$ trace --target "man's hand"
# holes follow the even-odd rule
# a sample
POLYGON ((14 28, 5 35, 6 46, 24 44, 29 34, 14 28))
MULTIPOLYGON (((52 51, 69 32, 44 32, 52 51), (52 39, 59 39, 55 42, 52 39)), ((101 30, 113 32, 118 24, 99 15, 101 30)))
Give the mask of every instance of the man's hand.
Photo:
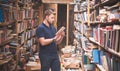
POLYGON ((65 32, 64 31, 60 33, 55 36, 54 39, 57 44, 60 44, 62 41, 65 35, 65 32))
POLYGON ((65 36, 65 32, 63 30, 63 33, 62 31, 60 35, 64 37, 65 36))

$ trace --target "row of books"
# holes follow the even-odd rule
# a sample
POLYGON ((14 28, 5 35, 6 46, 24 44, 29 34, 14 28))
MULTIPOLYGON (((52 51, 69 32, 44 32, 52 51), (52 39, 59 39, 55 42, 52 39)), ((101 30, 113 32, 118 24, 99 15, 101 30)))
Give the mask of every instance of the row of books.
POLYGON ((26 20, 27 26, 28 29, 33 28, 37 26, 38 26, 38 21, 40 20, 36 19, 31 19, 33 20, 26 20))
POLYGON ((31 9, 26 9, 22 10, 18 10, 18 14, 16 16, 18 17, 15 19, 20 20, 32 18, 33 14, 33 10, 31 9))
POLYGON ((87 21, 87 12, 82 12, 84 13, 78 13, 74 14, 74 20, 79 21, 87 21))
POLYGON ((97 42, 102 46, 106 48, 109 48, 114 50, 118 52, 120 52, 120 40, 118 40, 120 35, 120 30, 119 29, 117 30, 110 28, 93 28, 93 32, 92 36, 95 40, 97 42))
POLYGON ((33 37, 33 35, 34 37, 36 33, 35 32, 36 29, 32 29, 34 30, 29 30, 25 32, 26 37, 24 38, 27 40, 33 37))
MULTIPOLYGON (((87 22, 88 20, 87 12, 83 12, 81 13, 75 13, 74 16, 74 20, 77 21, 83 22, 87 22)), ((90 13, 90 21, 95 21, 96 19, 95 15, 97 12, 98 11, 94 11, 90 13)))
MULTIPOLYGON (((105 8, 99 10, 99 8, 97 8, 93 11, 90 12, 90 21, 94 22, 95 21, 106 22, 110 22, 118 20, 119 21, 120 16, 119 12, 119 8, 116 7, 119 7, 119 2, 115 4, 116 9, 107 11, 105 8)), ((78 12, 74 14, 74 20, 79 21, 87 21, 87 13, 86 12, 88 11, 84 10, 85 9, 87 8, 80 6, 83 7, 79 9, 81 9, 84 8, 82 11, 84 11, 79 13, 79 11, 81 10, 77 9, 77 6, 79 8, 79 5, 81 4, 75 4, 74 8, 74 12, 78 12)), ((112 7, 106 6, 107 9, 110 9, 112 7)), ((96 3, 97 3, 97 2, 96 1, 96 3)), ((85 4, 85 3, 84 2, 84 4, 85 4)), ((92 9, 92 8, 91 7, 91 9, 92 9)))
MULTIPOLYGON (((109 53, 102 51, 101 51, 97 49, 93 49, 92 52, 92 59, 91 63, 94 64, 99 65, 103 68, 101 69, 104 69, 104 71, 119 71, 120 67, 120 61, 114 56, 109 53)), ((88 57, 88 55, 84 55, 84 64, 88 64, 89 55, 88 57)))
POLYGON ((13 22, 15 20, 15 16, 13 12, 8 8, 4 8, 0 7, 0 23, 3 22, 13 22))
POLYGON ((39 11, 38 11, 31 9, 24 9, 22 10, 18 10, 18 14, 17 19, 19 20, 28 19, 32 19, 40 17, 39 16, 39 11))
POLYGON ((16 30, 17 28, 17 33, 21 33, 21 32, 25 31, 26 27, 24 22, 19 22, 18 24, 17 22, 17 26, 16 30))
POLYGON ((13 30, 7 29, 0 29, 0 44, 5 41, 9 39, 10 38, 12 33, 13 33, 13 30))
POLYGON ((84 55, 85 53, 83 60, 84 58, 84 64, 88 64, 88 59, 91 58, 92 58, 92 59, 91 63, 96 64, 97 64, 101 65, 104 69, 106 71, 119 71, 120 67, 120 62, 118 58, 117 58, 113 55, 107 52, 101 51, 97 49, 99 47, 95 45, 93 46, 92 47, 88 45, 92 44, 91 45, 94 43, 90 43, 88 39, 86 37, 82 36, 83 35, 78 32, 79 31, 74 31, 74 34, 76 38, 79 42, 79 43, 84 50, 85 50, 85 51, 84 55), (94 47, 96 48, 91 50, 93 51, 91 52, 90 48, 94 47))
POLYGON ((18 43, 20 44, 24 44, 25 40, 25 33, 23 33, 19 35, 18 43))
POLYGON ((34 10, 33 13, 33 18, 39 18, 39 11, 38 10, 34 10))
MULTIPOLYGON (((116 30, 110 29, 107 28, 107 30, 102 28, 99 28, 100 33, 99 34, 97 33, 98 31, 99 30, 95 31, 97 29, 98 27, 92 30, 94 31, 91 35, 94 35, 96 32, 97 36, 97 37, 95 36, 92 37, 96 38, 98 38, 97 41, 98 40, 99 42, 99 37, 98 39, 99 36, 100 38, 101 46, 103 43, 104 47, 111 48, 107 46, 114 46, 110 49, 116 50, 114 51, 119 52, 120 50, 120 41, 118 39, 120 38, 118 37, 120 34, 119 35, 120 31, 120 30, 116 30)), ((105 54, 101 56, 100 54, 102 54, 99 52, 103 52, 96 49, 93 49, 91 56, 92 54, 92 60, 93 58, 92 63, 96 63, 102 65, 102 67, 104 67, 106 71, 119 71, 120 61, 116 61, 113 55, 111 58, 110 56, 109 61, 108 60, 107 56, 105 54), (108 62, 110 63, 104 63, 107 62, 108 62)), ((82 46, 81 47, 85 50, 87 47, 88 49, 87 43, 89 43, 88 39, 81 34, 80 35, 78 28, 75 32, 74 30, 75 37, 76 37, 78 41, 80 41, 79 45, 80 43, 82 46)), ((84 64, 87 64, 89 57, 85 55, 84 56, 84 64)))
POLYGON ((17 32, 20 33, 28 29, 32 30, 33 29, 34 30, 37 25, 38 27, 38 21, 40 20, 37 19, 33 19, 35 20, 27 20, 24 22, 18 22, 17 25, 17 32))
POLYGON ((88 26, 84 24, 79 23, 81 22, 74 21, 74 25, 75 29, 79 31, 81 34, 86 35, 87 35, 88 26))
POLYGON ((36 18, 40 15, 38 15, 39 13, 31 9, 19 10, 13 10, 15 9, 10 10, 9 8, 4 8, 0 7, 0 22, 12 22, 16 20, 21 20, 21 21, 25 19, 29 19, 36 18))
POLYGON ((89 35, 94 38, 95 42, 97 42, 102 46, 105 48, 109 48, 115 50, 116 52, 120 52, 120 44, 119 46, 120 42, 120 40, 119 42, 118 38, 119 40, 120 30, 115 30, 111 28, 110 29, 110 25, 108 28, 102 27, 104 28, 95 27, 88 32, 87 29, 88 29, 86 25, 82 24, 79 23, 79 22, 75 22, 77 23, 74 23, 74 25, 77 31, 78 31, 82 34, 86 36, 89 35))
POLYGON ((119 71, 120 67, 120 61, 114 56, 106 52, 102 51, 96 49, 95 51, 94 49, 93 56, 93 60, 98 61, 96 63, 100 65, 107 71, 119 71))
POLYGON ((33 0, 17 0, 20 2, 24 4, 29 3, 33 2, 31 1, 33 0))
POLYGON ((26 44, 28 48, 31 48, 36 42, 36 38, 31 38, 33 39, 28 40, 26 44))
POLYGON ((74 12, 79 12, 85 10, 86 10, 87 6, 87 2, 85 1, 84 0, 81 4, 80 1, 76 1, 75 5, 74 6, 74 12))
POLYGON ((19 43, 22 44, 26 41, 30 39, 34 36, 35 36, 35 30, 37 29, 32 29, 34 30, 29 30, 19 35, 19 43))
MULTIPOLYGON (((75 3, 74 8, 74 12, 76 12, 87 11, 86 8, 87 10, 88 2, 86 1, 78 0, 74 0, 74 5, 75 3)), ((97 3, 101 1, 99 0, 92 0, 89 2, 90 6, 91 7, 95 6, 97 4, 99 4, 97 3)))

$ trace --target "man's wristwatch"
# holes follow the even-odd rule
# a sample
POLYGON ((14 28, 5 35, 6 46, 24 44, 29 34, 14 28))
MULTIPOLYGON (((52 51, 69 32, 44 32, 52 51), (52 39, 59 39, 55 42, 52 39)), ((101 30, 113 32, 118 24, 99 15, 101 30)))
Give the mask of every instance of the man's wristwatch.
POLYGON ((53 38, 53 42, 56 42, 55 38, 53 38))

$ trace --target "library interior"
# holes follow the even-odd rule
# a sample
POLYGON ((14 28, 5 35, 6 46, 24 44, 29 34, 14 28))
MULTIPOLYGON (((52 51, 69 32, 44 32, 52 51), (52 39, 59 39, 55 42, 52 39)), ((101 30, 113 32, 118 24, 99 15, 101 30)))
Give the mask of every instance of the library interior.
POLYGON ((0 71, 120 71, 120 0, 0 0, 0 71))

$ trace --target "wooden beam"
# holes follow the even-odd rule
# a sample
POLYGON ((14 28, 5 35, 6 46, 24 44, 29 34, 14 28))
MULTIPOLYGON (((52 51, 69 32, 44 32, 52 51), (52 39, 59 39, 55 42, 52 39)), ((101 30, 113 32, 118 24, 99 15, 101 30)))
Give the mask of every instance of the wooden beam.
POLYGON ((66 33, 66 46, 68 46, 69 36, 69 4, 67 4, 67 20, 66 33))
POLYGON ((90 26, 90 0, 86 0, 88 1, 87 11, 88 17, 87 16, 88 20, 88 26, 90 26))
POLYGON ((42 0, 43 3, 56 3, 63 4, 67 4, 74 3, 74 0, 42 0))

